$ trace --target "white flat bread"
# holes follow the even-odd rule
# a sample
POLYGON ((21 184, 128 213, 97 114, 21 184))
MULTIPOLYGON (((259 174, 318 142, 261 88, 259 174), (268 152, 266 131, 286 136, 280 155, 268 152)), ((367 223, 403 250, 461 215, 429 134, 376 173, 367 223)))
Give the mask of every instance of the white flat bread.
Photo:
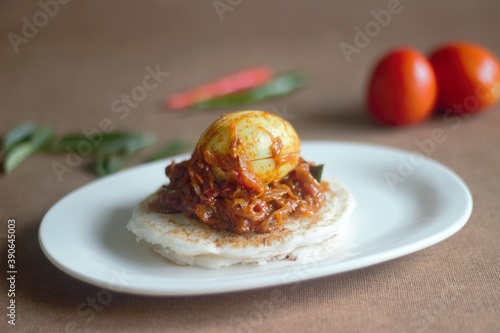
POLYGON ((355 204, 351 194, 340 182, 333 180, 328 180, 331 192, 327 192, 327 201, 321 209, 312 217, 289 218, 285 224, 269 233, 240 235, 227 231, 216 230, 195 219, 188 219, 182 213, 172 214, 164 214, 150 211, 147 204, 155 200, 156 194, 151 195, 137 206, 126 227, 137 236, 137 240, 144 240, 152 246, 153 250, 180 265, 194 265, 213 269, 243 263, 253 263, 264 264, 270 260, 293 260, 300 261, 321 260, 333 254, 332 249, 340 245, 348 223, 348 218, 352 211, 355 204))

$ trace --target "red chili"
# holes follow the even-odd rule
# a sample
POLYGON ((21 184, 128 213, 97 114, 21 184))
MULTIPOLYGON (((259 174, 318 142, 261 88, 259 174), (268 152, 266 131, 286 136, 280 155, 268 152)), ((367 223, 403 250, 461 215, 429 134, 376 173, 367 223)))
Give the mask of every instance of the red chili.
POLYGON ((170 109, 181 109, 186 108, 207 100, 255 88, 269 82, 272 78, 274 74, 271 69, 264 67, 255 67, 253 68, 245 69, 230 75, 222 77, 218 79, 195 88, 169 96, 166 101, 166 107, 170 109))

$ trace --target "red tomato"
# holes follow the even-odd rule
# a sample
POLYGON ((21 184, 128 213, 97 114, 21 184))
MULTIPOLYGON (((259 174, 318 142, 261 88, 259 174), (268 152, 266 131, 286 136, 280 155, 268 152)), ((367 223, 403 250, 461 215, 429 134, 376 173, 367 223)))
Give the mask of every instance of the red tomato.
POLYGON ((493 104, 500 98, 500 65, 498 60, 493 54, 483 47, 476 45, 462 42, 447 45, 437 50, 431 54, 430 60, 435 72, 438 84, 438 107, 443 110, 451 110, 453 113, 462 114, 474 113, 480 111, 493 104))
POLYGON ((415 124, 428 118, 432 112, 436 101, 437 85, 434 73, 428 60, 419 52, 409 48, 401 48, 393 51, 386 55, 378 64, 372 74, 369 85, 367 103, 372 116, 378 121, 384 124, 396 126, 415 124))

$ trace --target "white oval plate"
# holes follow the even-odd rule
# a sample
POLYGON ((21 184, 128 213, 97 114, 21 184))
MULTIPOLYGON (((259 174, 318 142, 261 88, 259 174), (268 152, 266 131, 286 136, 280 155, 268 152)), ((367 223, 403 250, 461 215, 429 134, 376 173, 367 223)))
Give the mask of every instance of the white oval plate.
MULTIPOLYGON (((406 151, 380 146, 358 143, 313 141, 302 143, 302 156, 307 160, 325 164, 324 175, 337 178, 351 190, 357 204, 351 219, 349 239, 339 249, 337 257, 310 264, 300 264, 288 261, 271 262, 266 265, 237 265, 217 270, 175 265, 151 251, 145 243, 136 241, 135 237, 125 227, 136 204, 167 181, 164 169, 171 159, 145 164, 95 181, 69 194, 52 207, 43 219, 39 232, 39 240, 44 253, 54 265, 71 276, 94 285, 116 291, 147 295, 200 295, 251 289, 295 282, 344 272, 394 259, 422 249, 442 241, 456 232, 467 222, 472 210, 472 198, 467 186, 452 170, 428 158, 406 151)), ((190 156, 183 155, 173 158, 179 161, 190 156)))

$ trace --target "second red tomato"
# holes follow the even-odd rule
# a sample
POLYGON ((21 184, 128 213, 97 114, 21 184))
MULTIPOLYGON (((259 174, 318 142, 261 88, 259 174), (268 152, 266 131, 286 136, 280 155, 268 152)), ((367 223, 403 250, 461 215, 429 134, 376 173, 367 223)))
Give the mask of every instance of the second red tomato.
POLYGON ((500 98, 500 61, 493 53, 481 46, 465 42, 459 42, 446 45, 434 52, 430 57, 430 62, 434 69, 438 84, 439 95, 438 104, 442 111, 455 113, 461 115, 480 112, 497 102, 500 98))
POLYGON ((437 82, 432 67, 426 58, 417 51, 409 48, 402 48, 393 51, 386 55, 378 64, 372 73, 368 89, 367 103, 372 116, 378 121, 384 124, 396 126, 409 125, 421 122, 430 116, 433 111, 437 97, 437 82))

